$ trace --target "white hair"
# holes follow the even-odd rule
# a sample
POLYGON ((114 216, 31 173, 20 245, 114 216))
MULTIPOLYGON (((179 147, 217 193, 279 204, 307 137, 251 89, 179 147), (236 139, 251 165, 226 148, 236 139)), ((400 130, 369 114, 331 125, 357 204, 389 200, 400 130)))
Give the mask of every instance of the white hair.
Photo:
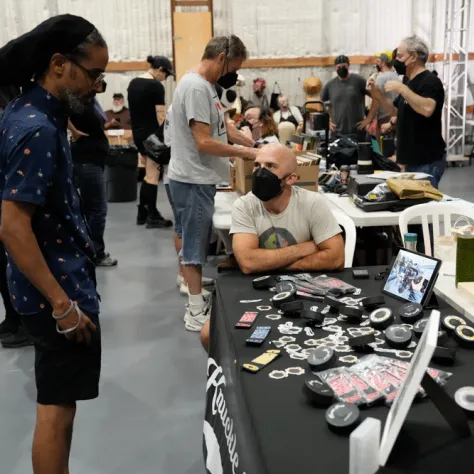
POLYGON ((420 37, 416 35, 412 35, 404 39, 403 42, 407 47, 408 53, 417 53, 419 59, 424 63, 428 60, 429 54, 429 49, 426 43, 420 37))

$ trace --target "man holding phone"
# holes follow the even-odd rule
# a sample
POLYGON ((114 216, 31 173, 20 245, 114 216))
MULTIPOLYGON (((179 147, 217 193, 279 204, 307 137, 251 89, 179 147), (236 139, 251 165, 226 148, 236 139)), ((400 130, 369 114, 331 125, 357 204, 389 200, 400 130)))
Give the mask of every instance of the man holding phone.
POLYGON ((106 124, 105 128, 131 130, 131 120, 130 113, 129 109, 125 105, 125 101, 123 93, 113 93, 113 104, 111 109, 105 111, 108 121, 106 124))

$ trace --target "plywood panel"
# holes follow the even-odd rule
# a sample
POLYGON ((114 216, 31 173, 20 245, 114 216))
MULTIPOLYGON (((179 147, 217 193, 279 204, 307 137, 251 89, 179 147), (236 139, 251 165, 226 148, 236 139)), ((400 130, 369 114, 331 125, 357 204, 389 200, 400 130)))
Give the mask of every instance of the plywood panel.
MULTIPOLYGON (((280 58, 256 59, 249 59, 242 64, 242 69, 288 68, 319 67, 330 67, 334 66, 335 56, 327 56, 325 57, 280 58)), ((107 68, 107 72, 138 71, 146 70, 149 66, 146 62, 137 61, 135 62, 110 62, 107 68)), ((368 65, 377 63, 375 56, 349 56, 351 65, 368 65)), ((436 53, 429 56, 428 63, 437 63, 443 61, 443 53, 436 53)), ((474 52, 470 52, 469 57, 470 61, 474 60, 474 52)), ((199 57, 193 65, 198 63, 204 49, 203 47, 199 57)), ((457 59, 457 55, 452 56, 457 59)))
POLYGON ((196 65, 200 60, 207 44, 212 36, 212 16, 210 12, 173 12, 174 30, 174 34, 175 68, 177 82, 190 69, 196 65))

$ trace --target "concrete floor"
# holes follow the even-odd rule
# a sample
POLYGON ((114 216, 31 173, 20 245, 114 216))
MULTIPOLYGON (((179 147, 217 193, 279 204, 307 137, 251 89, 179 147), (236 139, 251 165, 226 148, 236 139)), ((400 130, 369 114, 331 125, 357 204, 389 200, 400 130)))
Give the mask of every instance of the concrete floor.
MULTIPOLYGON (((202 456, 202 433, 207 359, 200 345, 198 334, 185 331, 183 322, 185 298, 180 295, 175 283, 177 268, 171 230, 149 230, 135 225, 136 203, 110 204, 106 234, 107 250, 120 261, 116 269, 98 269, 98 282, 102 300, 101 317, 103 336, 103 363, 100 398, 79 404, 72 449, 71 473, 104 474, 200 474, 205 472, 202 456)), ((30 458, 35 412, 35 391, 33 367, 33 349, 7 350, 0 348, 0 473, 5 474, 26 474, 32 472, 30 458)), ((173 217, 163 188, 160 184, 159 207, 166 218, 173 217)), ((205 274, 212 276, 212 269, 205 274)))
MULTIPOLYGON (((103 366, 100 399, 80 404, 76 421, 70 473, 105 474, 203 474, 205 470, 202 459, 202 424, 204 407, 206 358, 200 346, 198 334, 186 332, 182 321, 185 299, 180 296, 175 285, 176 263, 171 230, 146 230, 135 226, 135 203, 110 204, 106 236, 108 251, 120 261, 117 269, 98 269, 99 290, 102 296, 103 366)), ((30 472, 30 447, 35 416, 35 389, 33 375, 33 349, 22 350, 0 350, 0 458, 2 474, 26 474, 30 472)), ((449 168, 441 182, 442 192, 474 202, 474 167, 449 168)), ((172 216, 164 191, 160 184, 160 209, 167 218, 172 216)), ((213 276, 210 268, 205 274, 213 276)))

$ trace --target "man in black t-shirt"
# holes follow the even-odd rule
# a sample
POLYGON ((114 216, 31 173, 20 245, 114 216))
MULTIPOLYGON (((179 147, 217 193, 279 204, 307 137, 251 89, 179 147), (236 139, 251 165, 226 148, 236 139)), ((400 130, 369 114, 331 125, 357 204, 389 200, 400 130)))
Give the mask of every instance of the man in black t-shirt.
POLYGON ((105 250, 104 234, 106 224, 107 208, 106 189, 104 171, 106 159, 109 151, 109 144, 103 129, 113 126, 113 121, 107 121, 107 117, 98 102, 94 99, 93 104, 81 115, 71 115, 68 127, 72 135, 71 149, 74 166, 76 184, 81 194, 84 214, 89 227, 96 254, 96 266, 109 267, 117 265, 117 260, 111 257, 105 250))
POLYGON ((371 84, 372 98, 380 103, 390 116, 397 116, 397 163, 404 165, 407 172, 422 172, 431 175, 429 179, 432 185, 437 188, 446 167, 446 148, 442 133, 442 125, 441 120, 444 101, 444 89, 441 80, 434 74, 426 69, 426 64, 429 54, 428 46, 415 35, 405 39, 400 43, 394 66, 397 71, 405 75, 403 83, 396 81, 388 81, 385 85, 385 92, 399 94, 394 103, 385 97, 378 86, 371 84))

